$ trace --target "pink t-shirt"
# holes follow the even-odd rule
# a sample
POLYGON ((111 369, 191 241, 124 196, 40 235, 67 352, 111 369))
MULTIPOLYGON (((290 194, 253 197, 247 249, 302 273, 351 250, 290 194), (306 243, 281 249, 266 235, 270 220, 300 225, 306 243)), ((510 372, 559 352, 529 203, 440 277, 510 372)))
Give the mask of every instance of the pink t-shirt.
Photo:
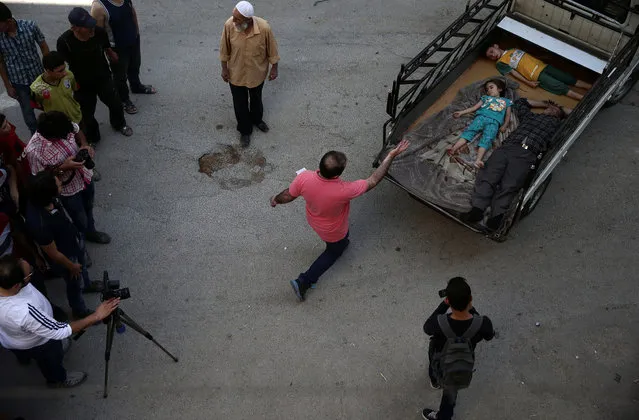
POLYGON ((344 238, 348 231, 348 219, 351 200, 365 193, 367 189, 367 180, 362 180, 347 182, 338 178, 332 179, 326 179, 320 176, 319 171, 304 171, 296 177, 289 187, 289 192, 293 197, 303 196, 306 202, 306 214, 308 223, 324 242, 337 242, 344 238))

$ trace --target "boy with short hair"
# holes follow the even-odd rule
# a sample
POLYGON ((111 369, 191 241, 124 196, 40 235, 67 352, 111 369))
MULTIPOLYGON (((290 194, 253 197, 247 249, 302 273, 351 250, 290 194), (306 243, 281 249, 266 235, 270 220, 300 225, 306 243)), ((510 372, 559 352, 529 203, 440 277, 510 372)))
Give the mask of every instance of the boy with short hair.
POLYGON ((507 50, 501 49, 498 44, 494 44, 486 50, 486 56, 490 59, 497 62, 496 65, 498 71, 503 75, 510 74, 516 79, 532 88, 539 86, 543 89, 551 93, 559 95, 564 95, 577 100, 581 100, 583 95, 570 89, 571 86, 588 90, 593 86, 585 81, 577 79, 572 75, 545 63, 533 56, 519 49, 513 48, 507 50))
POLYGON ((491 320, 486 316, 480 316, 473 307, 471 290, 465 279, 461 277, 455 277, 450 280, 445 291, 446 297, 426 321, 424 325, 424 332, 430 336, 429 353, 429 374, 432 388, 443 390, 439 411, 428 408, 424 409, 422 413, 424 420, 451 420, 456 402, 458 389, 440 383, 442 372, 433 365, 433 360, 440 356, 449 338, 442 328, 442 322, 447 324, 446 328, 452 330, 457 337, 462 337, 470 330, 474 328, 474 323, 479 323, 474 319, 477 317, 481 318, 481 322, 473 335, 468 339, 474 354, 475 345, 482 340, 490 341, 495 334, 491 320), (441 315, 445 315, 442 319, 438 319, 441 315), (446 314, 450 307, 451 313, 446 314))

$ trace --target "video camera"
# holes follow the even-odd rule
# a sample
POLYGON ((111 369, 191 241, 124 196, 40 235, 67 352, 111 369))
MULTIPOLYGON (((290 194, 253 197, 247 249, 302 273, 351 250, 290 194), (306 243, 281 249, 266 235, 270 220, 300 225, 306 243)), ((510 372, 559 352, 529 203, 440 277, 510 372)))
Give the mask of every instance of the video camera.
POLYGON ((117 280, 109 280, 108 272, 104 270, 103 275, 103 289, 101 297, 101 300, 104 301, 114 298, 119 298, 123 300, 130 298, 130 293, 129 288, 120 288, 120 282, 117 280))

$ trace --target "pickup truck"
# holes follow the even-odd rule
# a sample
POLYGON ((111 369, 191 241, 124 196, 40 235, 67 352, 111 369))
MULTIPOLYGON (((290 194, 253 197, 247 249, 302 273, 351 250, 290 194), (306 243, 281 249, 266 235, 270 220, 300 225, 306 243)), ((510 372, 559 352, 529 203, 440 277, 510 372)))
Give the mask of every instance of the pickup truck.
POLYGON ((373 163, 376 167, 391 147, 425 121, 429 121, 448 106, 463 87, 498 74, 495 64, 485 57, 486 48, 494 43, 522 48, 556 67, 568 69, 593 85, 580 101, 563 96, 557 97, 539 88, 532 89, 520 83, 516 96, 542 100, 551 99, 573 109, 550 142, 551 146, 539 159, 497 229, 487 229, 483 223, 467 224, 459 216, 469 209, 474 180, 474 174, 465 173, 466 179, 450 185, 451 178, 440 162, 447 161, 446 155, 438 162, 415 153, 405 158, 401 167, 395 161, 387 176, 388 180, 407 191, 411 196, 440 213, 496 241, 503 241, 519 220, 532 212, 551 182, 552 172, 600 109, 617 103, 630 91, 639 77, 637 50, 639 46, 639 0, 478 0, 467 4, 465 12, 410 61, 402 66, 388 94, 386 110, 390 117, 383 125, 383 147, 373 163), (457 190, 446 199, 442 198, 452 186, 457 190))

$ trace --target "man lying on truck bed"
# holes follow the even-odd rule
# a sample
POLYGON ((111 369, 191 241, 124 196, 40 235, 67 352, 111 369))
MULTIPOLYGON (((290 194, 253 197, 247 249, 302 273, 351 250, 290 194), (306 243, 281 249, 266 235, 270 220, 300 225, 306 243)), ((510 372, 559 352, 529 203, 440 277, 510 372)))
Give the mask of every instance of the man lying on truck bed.
POLYGON ((505 213, 509 208, 515 195, 524 184, 530 172, 535 166, 540 154, 546 151, 551 145, 554 135, 561 125, 562 120, 573 110, 550 101, 536 101, 524 98, 517 99, 512 108, 518 119, 520 125, 506 138, 501 147, 496 149, 485 163, 485 167, 478 174, 475 182, 475 186, 471 199, 472 209, 468 212, 461 215, 460 220, 469 223, 475 223, 483 220, 485 211, 490 205, 491 209, 491 216, 486 223, 487 228, 495 230, 500 226, 505 213), (531 112, 531 107, 545 108, 543 113, 535 113, 531 112))
POLYGON ((496 65, 498 71, 503 75, 509 74, 519 81, 533 88, 539 86, 543 89, 551 93, 559 95, 564 95, 577 100, 581 100, 583 95, 569 88, 572 86, 588 90, 593 86, 585 81, 577 79, 572 75, 545 63, 533 56, 519 49, 512 48, 507 50, 501 49, 498 44, 493 44, 486 52, 486 56, 490 59, 497 62, 496 65))

